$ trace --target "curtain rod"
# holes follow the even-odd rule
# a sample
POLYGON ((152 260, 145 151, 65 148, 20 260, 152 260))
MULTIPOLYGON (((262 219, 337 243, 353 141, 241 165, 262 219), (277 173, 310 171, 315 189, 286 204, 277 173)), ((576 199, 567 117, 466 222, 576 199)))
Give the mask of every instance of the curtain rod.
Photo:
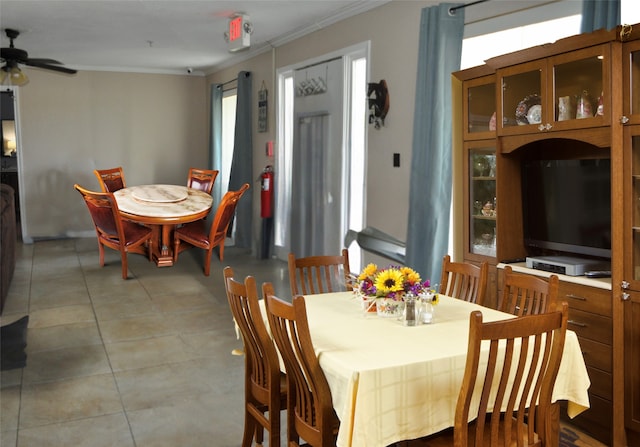
POLYGON ((237 81, 237 78, 233 78, 235 79, 232 79, 228 81, 224 82, 218 85, 223 86, 224 86, 232 83, 237 81))
MULTIPOLYGON (((237 77, 228 81, 218 84, 219 87, 217 88, 221 88, 225 86, 234 82, 237 82, 238 78, 237 77)), ((250 74, 250 72, 245 72, 245 77, 248 77, 250 74)))
POLYGON ((299 71, 310 68, 316 66, 324 64, 337 60, 342 59, 342 56, 338 56, 327 60, 325 60, 307 65, 302 67, 296 68, 295 71, 299 71))
POLYGON ((459 9, 463 9, 469 6, 470 6, 482 3, 489 1, 490 0, 477 0, 472 2, 453 7, 449 8, 448 13, 451 15, 455 15, 455 11, 459 9))

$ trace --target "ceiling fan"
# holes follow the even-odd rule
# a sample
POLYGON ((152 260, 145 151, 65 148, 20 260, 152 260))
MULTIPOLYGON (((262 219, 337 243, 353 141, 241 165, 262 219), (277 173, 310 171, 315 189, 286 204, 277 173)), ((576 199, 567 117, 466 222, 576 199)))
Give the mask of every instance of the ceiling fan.
POLYGON ((14 47, 14 39, 18 37, 20 33, 16 30, 6 28, 5 32, 10 41, 10 47, 0 49, 0 57, 6 64, 0 68, 0 84, 19 85, 23 85, 29 82, 28 78, 20 69, 18 64, 22 64, 43 69, 51 70, 67 74, 74 74, 78 71, 62 66, 62 62, 51 59, 39 58, 29 58, 26 51, 14 47))

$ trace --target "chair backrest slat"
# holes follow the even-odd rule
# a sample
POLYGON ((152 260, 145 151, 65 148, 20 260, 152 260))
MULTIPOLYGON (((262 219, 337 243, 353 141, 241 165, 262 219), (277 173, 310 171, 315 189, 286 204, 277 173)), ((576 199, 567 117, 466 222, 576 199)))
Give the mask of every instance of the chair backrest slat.
POLYGON ((341 255, 337 256, 312 256, 300 258, 296 258, 294 254, 290 253, 288 259, 288 264, 292 296, 300 294, 304 295, 311 294, 335 292, 348 290, 348 278, 350 274, 348 255, 348 249, 343 249, 341 255))
POLYGON ((238 191, 228 191, 223 197, 217 209, 210 229, 209 238, 209 243, 215 246, 220 239, 224 239, 227 235, 228 230, 234 216, 238 202, 249 186, 246 182, 238 191))
POLYGON ((100 185, 103 192, 110 192, 112 193, 126 187, 126 184, 122 167, 100 170, 97 169, 93 171, 98 180, 100 185))
POLYGON ((117 203, 112 193, 108 192, 100 193, 88 190, 76 184, 74 188, 82 195, 93 221, 95 227, 98 232, 112 239, 117 243, 118 238, 124 240, 124 234, 118 208, 117 203))
POLYGON ((510 266, 505 266, 504 271, 504 275, 503 288, 499 304, 499 310, 519 316, 528 315, 533 315, 548 312, 555 309, 558 294, 559 280, 557 275, 551 275, 548 280, 530 275, 520 274, 514 273, 510 266))
POLYGON ((488 277, 488 265, 485 261, 479 266, 468 263, 451 262, 449 255, 443 256, 441 280, 439 293, 466 301, 483 305, 485 300, 488 277))
POLYGON ((209 170, 193 168, 190 168, 189 173, 187 184, 188 187, 200 190, 205 192, 211 194, 215 180, 219 172, 218 170, 209 170))
POLYGON ((502 321, 483 323, 481 311, 473 311, 470 317, 469 342, 465 371, 456 409, 454 432, 454 445, 479 447, 489 445, 497 447, 518 446, 528 447, 537 446, 543 447, 549 443, 545 417, 550 410, 552 394, 564 347, 568 307, 566 303, 562 303, 556 310, 536 315, 529 315, 502 321))

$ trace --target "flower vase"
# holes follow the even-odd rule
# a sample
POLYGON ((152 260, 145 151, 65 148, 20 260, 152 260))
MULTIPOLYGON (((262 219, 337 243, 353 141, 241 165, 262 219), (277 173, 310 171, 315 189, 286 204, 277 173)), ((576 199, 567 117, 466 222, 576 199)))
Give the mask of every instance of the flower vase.
POLYGON ((380 317, 388 318, 401 316, 402 310, 402 301, 382 297, 376 299, 376 307, 377 315, 380 317))
POLYGON ((361 297, 361 307, 364 313, 375 313, 377 312, 376 305, 376 301, 377 301, 375 296, 371 296, 363 295, 361 297))

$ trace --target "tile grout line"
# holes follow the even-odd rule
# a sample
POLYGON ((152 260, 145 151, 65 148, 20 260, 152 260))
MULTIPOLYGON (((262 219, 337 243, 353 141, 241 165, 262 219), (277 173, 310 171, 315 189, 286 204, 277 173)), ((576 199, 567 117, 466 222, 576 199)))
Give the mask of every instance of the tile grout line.
POLYGON ((87 291, 87 295, 89 299, 96 326, 101 342, 102 348, 105 354, 111 372, 111 376, 117 392, 119 401, 122 409, 122 412, 126 420, 130 435, 133 443, 133 447, 136 447, 137 445, 133 431, 125 405, 122 396, 118 382, 115 376, 111 359, 107 350, 101 327, 99 323, 94 303, 94 301, 88 286, 87 279, 84 266, 81 261, 77 247, 77 240, 74 246, 74 250, 78 259, 78 263, 83 276, 83 280, 87 291))

